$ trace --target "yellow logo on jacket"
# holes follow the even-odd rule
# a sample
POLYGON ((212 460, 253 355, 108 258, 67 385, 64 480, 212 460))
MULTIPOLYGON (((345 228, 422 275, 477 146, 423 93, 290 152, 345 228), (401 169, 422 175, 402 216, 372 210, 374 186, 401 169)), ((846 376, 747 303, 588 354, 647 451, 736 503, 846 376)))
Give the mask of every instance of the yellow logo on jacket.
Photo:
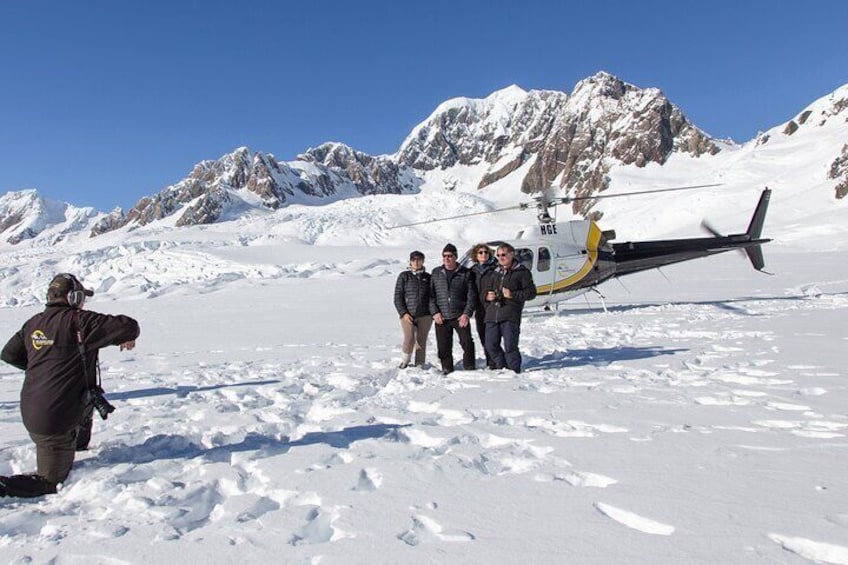
POLYGON ((36 330, 31 334, 32 344, 34 349, 39 350, 43 347, 53 345, 54 340, 49 338, 40 330, 36 330))

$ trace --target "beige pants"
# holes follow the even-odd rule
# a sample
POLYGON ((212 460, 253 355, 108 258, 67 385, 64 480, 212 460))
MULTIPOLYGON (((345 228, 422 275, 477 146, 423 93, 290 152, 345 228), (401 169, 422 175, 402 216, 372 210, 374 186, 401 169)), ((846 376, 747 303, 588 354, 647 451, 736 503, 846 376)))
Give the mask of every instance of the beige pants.
POLYGON ((432 316, 420 316, 412 322, 408 322, 403 318, 400 319, 403 335, 402 351, 404 356, 404 360, 408 362, 414 350, 415 355, 414 364, 421 367, 424 364, 426 355, 426 345, 429 332, 432 325, 432 316))

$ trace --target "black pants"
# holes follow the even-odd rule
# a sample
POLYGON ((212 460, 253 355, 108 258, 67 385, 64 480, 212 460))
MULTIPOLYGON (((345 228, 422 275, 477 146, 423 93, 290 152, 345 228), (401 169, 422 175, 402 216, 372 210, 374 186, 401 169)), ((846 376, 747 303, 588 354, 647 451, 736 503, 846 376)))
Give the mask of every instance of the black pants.
POLYGON ((0 477, 0 496, 35 497, 56 493, 58 484, 65 481, 69 475, 73 466, 76 451, 87 449, 91 434, 93 409, 89 406, 85 412, 79 426, 67 432, 52 434, 38 434, 30 432, 30 436, 36 446, 37 473, 15 475, 7 477, 0 477))
POLYGON ((466 370, 472 370, 476 368, 475 346, 472 337, 470 323, 463 328, 459 324, 459 319, 453 319, 451 320, 444 320, 442 324, 435 324, 435 331, 437 342, 438 356, 440 360, 443 372, 449 373, 454 370, 453 349, 453 332, 455 331, 459 337, 460 344, 463 350, 463 368, 466 370))
POLYGON ((74 462, 77 443, 77 427, 67 432, 52 434, 38 434, 30 432, 30 436, 36 445, 37 474, 23 474, 6 477, 0 477, 0 495, 4 496, 25 497, 37 497, 57 492, 57 485, 65 480, 70 473, 74 462))
POLYGON ((486 334, 485 311, 478 310, 474 316, 479 341, 483 347, 486 361, 486 366, 491 369, 494 368, 494 363, 485 344, 487 343, 485 338, 486 334))
POLYGON ((90 442, 93 424, 93 406, 87 405, 79 426, 76 442, 76 451, 83 451, 87 450, 90 442))

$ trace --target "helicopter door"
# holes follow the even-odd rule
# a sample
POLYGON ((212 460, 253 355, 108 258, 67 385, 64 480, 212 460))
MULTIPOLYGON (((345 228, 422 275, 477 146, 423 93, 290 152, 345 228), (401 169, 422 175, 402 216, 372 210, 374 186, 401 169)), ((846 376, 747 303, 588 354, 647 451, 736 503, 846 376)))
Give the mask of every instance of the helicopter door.
POLYGON ((537 251, 537 257, 536 268, 533 272, 534 282, 537 288, 550 285, 550 289, 554 280, 554 275, 555 271, 553 268, 552 254, 550 250, 547 246, 540 246, 537 251))
POLYGON ((534 254, 532 249, 526 248, 519 248, 515 250, 515 258, 517 262, 521 264, 526 268, 532 271, 533 269, 533 262, 534 254))

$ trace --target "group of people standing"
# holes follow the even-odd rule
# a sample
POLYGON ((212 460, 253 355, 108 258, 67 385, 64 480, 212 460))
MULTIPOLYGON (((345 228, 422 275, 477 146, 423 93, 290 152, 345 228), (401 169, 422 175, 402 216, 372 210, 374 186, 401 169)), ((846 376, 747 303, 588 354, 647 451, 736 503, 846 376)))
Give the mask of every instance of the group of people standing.
POLYGON ((454 371, 453 334, 457 334, 463 353, 462 363, 464 371, 476 369, 476 351, 471 329, 471 318, 474 317, 478 336, 484 348, 487 368, 496 370, 507 368, 517 373, 521 372, 521 355, 518 348, 521 317, 525 302, 536 297, 536 288, 530 270, 516 260, 514 248, 508 242, 498 245, 493 258, 491 247, 484 243, 474 245, 472 252, 473 265, 469 268, 459 264, 457 248, 449 242, 442 250, 442 265, 433 269, 431 274, 425 270, 423 252, 414 251, 409 255, 410 267, 399 275, 395 286, 394 303, 399 316, 403 333, 401 369, 413 364, 421 368, 425 364, 427 336, 434 322, 439 362, 443 373, 447 374, 454 371))
MULTIPOLYGON (((24 424, 36 447, 37 472, 0 477, 0 496, 34 497, 57 492, 58 486, 70 475, 76 452, 88 449, 95 408, 103 419, 114 409, 103 396, 99 380, 98 351, 111 344, 131 351, 140 332, 137 321, 127 316, 99 314, 85 309, 85 299, 95 293, 72 274, 60 273, 54 277, 47 290, 45 310, 29 319, 9 340, 0 352, 1 360, 25 371, 20 404, 24 424)), ((424 266, 424 254, 418 250, 409 254, 410 266, 397 278, 394 299, 403 332, 401 368, 424 365, 428 333, 434 322, 440 363, 444 374, 454 372, 453 333, 457 333, 463 352, 462 365, 465 370, 476 369, 475 346, 471 330, 471 318, 475 317, 478 336, 485 349, 486 364, 489 369, 509 368, 517 373, 521 372, 521 356, 518 349, 521 316, 525 301, 535 298, 536 288, 530 271, 515 259, 515 250, 507 242, 499 245, 494 260, 489 244, 478 244, 473 248, 474 264, 471 268, 459 265, 456 247, 449 242, 442 251, 443 265, 428 273, 424 266)))

